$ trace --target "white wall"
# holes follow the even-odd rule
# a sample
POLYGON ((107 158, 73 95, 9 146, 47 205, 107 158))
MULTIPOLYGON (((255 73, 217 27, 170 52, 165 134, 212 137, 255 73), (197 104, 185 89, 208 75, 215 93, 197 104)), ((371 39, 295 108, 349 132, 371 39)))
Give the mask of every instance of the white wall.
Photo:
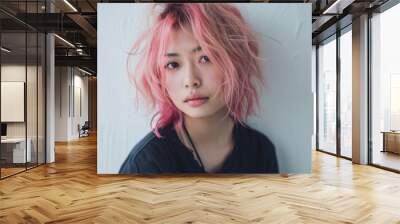
MULTIPOLYGON (((12 81, 23 82, 27 83, 25 79, 27 74, 29 85, 29 87, 35 86, 32 88, 27 88, 27 108, 28 132, 28 136, 34 132, 36 136, 36 118, 37 120, 36 111, 37 104, 36 97, 36 66, 27 66, 19 64, 3 64, 1 67, 1 81, 12 81)), ((8 137, 25 137, 25 122, 8 122, 7 129, 7 133, 8 137)), ((3 110, 7 110, 7 108, 0 108, 3 110)), ((41 72, 41 70, 38 71, 41 72)))
POLYGON ((67 141, 68 137, 67 132, 68 134, 67 116, 68 118, 68 98, 69 100, 68 92, 68 88, 69 84, 68 67, 56 67, 55 70, 55 114, 55 141, 67 141))
POLYGON ((81 72, 75 68, 69 67, 56 67, 55 94, 55 120, 56 124, 55 133, 55 141, 67 141, 79 138, 78 127, 77 129, 78 124, 83 125, 88 119, 88 78, 81 72), (78 91, 80 88, 80 97, 82 108, 82 112, 79 114, 79 108, 75 106, 79 103, 79 95, 78 91))
MULTIPOLYGON (((26 83, 26 71, 28 71, 27 75, 28 74, 32 74, 33 68, 34 67, 30 66, 25 67, 25 64, 21 65, 22 64, 3 64, 1 67, 1 82, 14 81, 22 82, 26 83)), ((24 137, 25 135, 25 123, 23 122, 12 122, 7 124, 7 133, 8 137, 24 137)), ((7 110, 7 108, 1 108, 1 110, 7 110)), ((35 69, 35 73, 36 75, 36 71, 35 69)))
MULTIPOLYGON (((252 29, 258 33, 261 57, 263 57, 262 68, 265 73, 266 85, 261 92, 261 117, 250 117, 248 124, 266 134, 276 146, 280 168, 280 172, 297 173, 306 173, 311 172, 311 156, 313 124, 313 103, 311 71, 311 4, 263 4, 236 4, 252 29)), ((135 92, 129 81, 126 69, 126 63, 127 53, 135 39, 147 28, 149 20, 148 10, 150 4, 98 4, 98 143, 98 173, 117 173, 121 164, 134 145, 150 130, 150 113, 144 108, 135 109, 135 92)))
POLYGON ((72 138, 77 138, 79 137, 79 133, 77 128, 78 124, 83 125, 85 121, 88 121, 88 77, 86 76, 81 76, 85 74, 81 72, 75 68, 74 73, 74 83, 73 81, 74 90, 73 94, 76 94, 72 97, 74 100, 73 104, 74 104, 71 123, 71 134, 72 138), (79 107, 81 107, 81 112, 79 111, 79 107), (79 97, 80 94, 80 99, 79 97), (81 101, 80 103, 78 102, 81 101))
MULTIPOLYGON (((4 64, 1 67, 1 81, 20 82, 24 82, 26 86, 26 107, 22 105, 22 113, 26 113, 27 118, 26 121, 20 122, 7 122, 7 137, 13 138, 14 137, 25 137, 25 135, 30 139, 32 156, 34 163, 38 157, 39 159, 38 163, 44 163, 44 133, 45 135, 44 127, 45 123, 44 118, 44 89, 43 80, 44 76, 41 66, 31 65, 25 66, 25 64, 16 63, 4 64), (37 157, 37 153, 40 155, 37 157)), ((9 110, 11 109, 2 107, 1 110, 9 110)), ((17 111, 13 112, 17 114, 17 111)))
POLYGON ((1 104, 0 108, 5 108, 1 110, 1 122, 24 122, 25 118, 24 117, 24 113, 25 91, 25 82, 7 82, 1 81, 1 104))

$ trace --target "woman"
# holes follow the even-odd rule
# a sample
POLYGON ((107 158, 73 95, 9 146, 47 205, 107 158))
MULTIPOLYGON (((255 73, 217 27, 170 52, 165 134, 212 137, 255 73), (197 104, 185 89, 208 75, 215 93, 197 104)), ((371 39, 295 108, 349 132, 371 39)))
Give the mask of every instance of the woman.
POLYGON ((278 166, 274 146, 265 135, 247 126, 244 122, 249 115, 253 114, 258 103, 258 97, 254 83, 263 81, 258 60, 258 47, 254 37, 237 8, 227 4, 166 4, 151 29, 132 48, 136 53, 141 45, 145 51, 132 76, 138 89, 145 95, 152 106, 158 109, 153 130, 134 147, 120 168, 120 174, 143 173, 278 173, 278 166))

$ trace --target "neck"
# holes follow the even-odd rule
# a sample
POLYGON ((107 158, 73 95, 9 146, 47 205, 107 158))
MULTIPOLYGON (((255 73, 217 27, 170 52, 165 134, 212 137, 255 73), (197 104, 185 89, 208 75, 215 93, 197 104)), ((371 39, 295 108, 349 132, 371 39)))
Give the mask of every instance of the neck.
POLYGON ((226 115, 226 110, 221 110, 212 116, 203 118, 193 118, 186 116, 184 118, 185 125, 188 131, 193 142, 198 149, 205 149, 225 147, 233 147, 233 131, 234 123, 231 117, 226 115), (212 147, 216 145, 218 147, 212 147))

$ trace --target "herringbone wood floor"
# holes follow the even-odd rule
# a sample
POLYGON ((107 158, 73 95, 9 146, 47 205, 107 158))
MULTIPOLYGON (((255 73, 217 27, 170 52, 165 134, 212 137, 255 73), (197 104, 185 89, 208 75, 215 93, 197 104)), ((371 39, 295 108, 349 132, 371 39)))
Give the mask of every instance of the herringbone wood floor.
POLYGON ((0 223, 174 223, 374 223, 400 223, 400 175, 368 166, 353 165, 350 161, 336 158, 319 152, 313 152, 313 173, 309 175, 292 175, 288 177, 261 175, 188 176, 139 177, 125 176, 100 176, 96 174, 96 137, 89 137, 79 141, 56 145, 56 163, 39 167, 24 173, 0 181, 0 223))

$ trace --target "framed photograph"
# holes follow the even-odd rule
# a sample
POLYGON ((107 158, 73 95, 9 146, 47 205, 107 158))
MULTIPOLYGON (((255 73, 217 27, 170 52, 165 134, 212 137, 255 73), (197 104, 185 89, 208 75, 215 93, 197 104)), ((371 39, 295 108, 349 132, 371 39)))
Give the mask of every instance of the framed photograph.
POLYGON ((313 102, 311 60, 311 4, 223 3, 144 3, 118 4, 100 3, 98 9, 98 174, 138 174, 263 173, 267 174, 286 173, 311 173, 311 160, 313 125, 313 102))

